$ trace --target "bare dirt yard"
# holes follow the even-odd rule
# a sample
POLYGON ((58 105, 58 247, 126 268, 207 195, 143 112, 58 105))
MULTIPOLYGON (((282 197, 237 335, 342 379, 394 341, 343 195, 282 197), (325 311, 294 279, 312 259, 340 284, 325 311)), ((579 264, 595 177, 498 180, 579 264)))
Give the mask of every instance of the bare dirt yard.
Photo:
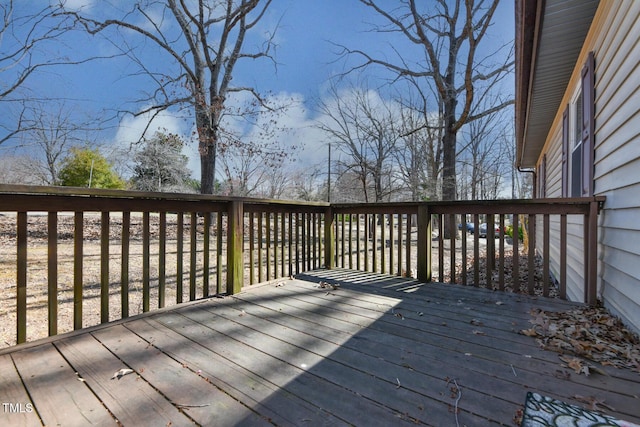
MULTIPOLYGON (((47 215, 30 214, 28 218, 27 315, 27 342, 48 336, 48 274, 47 215)), ((15 215, 0 215, 0 348, 16 344, 16 270, 17 248, 15 215)), ((100 282, 101 274, 100 251, 100 215, 85 215, 84 222, 83 260, 83 327, 100 324, 100 282)), ((73 241, 74 217, 60 214, 58 220, 58 255, 57 270, 58 334, 73 330, 74 245, 73 241)), ((129 269, 129 315, 134 315, 142 312, 142 278, 143 260, 142 237, 142 217, 131 215, 129 269)), ((121 319, 121 219, 112 214, 110 221, 109 267, 109 320, 121 319)), ((165 255, 166 282, 165 307, 176 303, 177 226, 175 220, 167 219, 167 239, 165 255)), ((150 223, 150 309, 158 308, 158 276, 160 255, 158 219, 152 216, 150 223)), ((189 233, 190 219, 185 216, 185 226, 183 263, 185 274, 183 281, 183 301, 189 300, 190 237, 189 233)), ((195 271, 201 283, 203 262, 202 251, 202 226, 200 222, 197 233, 198 249, 195 271)), ((202 289, 197 289, 196 297, 202 297, 202 289)))

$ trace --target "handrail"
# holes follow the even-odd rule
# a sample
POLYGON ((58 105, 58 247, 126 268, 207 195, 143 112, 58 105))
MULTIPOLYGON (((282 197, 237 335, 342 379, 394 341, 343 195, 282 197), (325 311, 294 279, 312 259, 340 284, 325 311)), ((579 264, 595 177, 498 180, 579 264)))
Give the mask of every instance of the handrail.
POLYGON ((236 294, 246 285, 277 279, 317 268, 348 268, 414 277, 426 283, 434 280, 503 289, 510 286, 532 294, 537 286, 531 273, 541 257, 542 295, 548 295, 556 279, 559 297, 576 296, 576 286, 583 286, 584 302, 595 304, 597 297, 597 218, 605 197, 554 199, 387 203, 342 203, 306 202, 185 194, 13 185, 0 185, 0 213, 9 212, 16 216, 8 237, 15 240, 14 262, 1 257, 2 269, 13 269, 15 288, 7 280, 7 274, 0 275, 0 292, 13 295, 17 343, 28 341, 26 317, 30 292, 39 283, 31 277, 33 254, 28 244, 33 227, 28 220, 37 212, 46 212, 46 259, 46 280, 48 335, 55 335, 66 328, 58 328, 60 292, 69 292, 73 310, 73 329, 87 327, 87 317, 83 315, 83 305, 90 289, 99 289, 100 323, 114 320, 112 299, 119 297, 119 317, 126 317, 136 311, 129 301, 134 289, 141 288, 140 311, 150 311, 153 303, 160 307, 174 303, 166 295, 175 295, 175 303, 181 303, 187 295, 189 300, 221 293, 236 294), (65 263, 59 249, 63 242, 58 238, 59 228, 65 224, 73 229, 72 286, 68 289, 59 289, 65 263), (90 258, 85 252, 92 247, 87 239, 98 238, 99 277, 89 277, 90 258), (504 229, 509 221, 516 230, 525 227, 530 240, 521 244, 517 238, 510 245, 504 229), (446 234, 445 229, 457 230, 456 224, 473 224, 477 231, 483 222, 488 223, 487 238, 468 233, 466 225, 457 233, 446 234), (576 245, 578 240, 583 241, 582 260, 568 254, 567 247, 576 245), (510 261, 514 272, 511 284, 505 277, 504 269, 510 261), (134 266, 132 260, 142 258, 142 268, 134 266))

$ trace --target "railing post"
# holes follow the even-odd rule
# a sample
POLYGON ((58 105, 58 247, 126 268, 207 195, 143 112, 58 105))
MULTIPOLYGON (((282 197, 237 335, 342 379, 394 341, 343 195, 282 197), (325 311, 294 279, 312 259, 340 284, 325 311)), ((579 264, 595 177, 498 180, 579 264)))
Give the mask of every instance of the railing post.
POLYGON ((429 209, 427 204, 421 204, 418 208, 417 223, 418 227, 417 240, 417 276, 418 280, 425 282, 430 282, 432 279, 432 258, 431 235, 431 225, 429 209))
POLYGON ((335 250, 335 240, 334 221, 333 212, 331 206, 329 206, 325 209, 324 216, 324 239, 325 243, 324 247, 325 267, 327 269, 333 269, 335 266, 334 252, 335 250))
POLYGON ((588 305, 595 306, 597 302, 597 229, 598 207, 599 202, 592 200, 589 205, 589 211, 585 219, 585 263, 586 269, 585 286, 585 300, 588 305))
POLYGON ((16 288, 17 295, 16 307, 17 313, 17 345, 26 342, 27 330, 27 289, 27 238, 28 234, 27 229, 28 224, 27 217, 27 212, 17 212, 17 290, 16 288))
POLYGON ((232 295, 240 292, 243 284, 243 256, 244 222, 243 202, 238 200, 233 200, 228 204, 227 261, 227 294, 232 295))
POLYGON ((82 329, 83 321, 83 261, 84 257, 83 252, 83 247, 84 233, 83 229, 84 219, 82 211, 76 211, 74 215, 74 273, 73 286, 74 290, 73 303, 74 311, 73 318, 74 330, 82 329))

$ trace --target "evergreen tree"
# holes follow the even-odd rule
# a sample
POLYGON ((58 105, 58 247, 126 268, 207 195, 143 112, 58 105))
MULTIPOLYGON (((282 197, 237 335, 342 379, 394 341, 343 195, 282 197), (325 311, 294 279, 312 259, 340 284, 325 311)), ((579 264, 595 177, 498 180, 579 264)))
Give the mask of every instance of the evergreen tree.
POLYGON ((113 170, 112 166, 109 162, 97 149, 83 148, 71 148, 69 153, 62 163, 62 167, 59 174, 58 180, 61 186, 69 186, 95 188, 121 189, 125 188, 125 183, 113 170))

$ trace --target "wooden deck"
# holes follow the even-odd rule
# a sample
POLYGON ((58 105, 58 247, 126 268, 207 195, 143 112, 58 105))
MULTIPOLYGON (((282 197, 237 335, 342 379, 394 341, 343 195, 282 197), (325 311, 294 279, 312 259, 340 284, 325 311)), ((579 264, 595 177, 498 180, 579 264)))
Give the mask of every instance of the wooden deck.
POLYGON ((609 375, 580 376, 562 366, 557 354, 539 349, 534 339, 516 333, 529 326, 530 308, 565 310, 571 303, 547 299, 492 292, 475 288, 435 284, 425 285, 408 279, 342 270, 310 272, 295 279, 255 286, 235 296, 198 301, 98 327, 0 351, 0 425, 116 425, 116 420, 126 426, 177 426, 197 424, 209 426, 254 425, 450 425, 482 426, 492 424, 514 425, 514 418, 530 390, 577 404, 576 396, 593 397, 616 409, 607 413, 635 422, 640 422, 640 375, 627 371, 603 368, 609 375), (318 287, 320 280, 341 285, 337 290, 318 287), (116 380, 111 377, 122 368, 135 371, 116 380))

